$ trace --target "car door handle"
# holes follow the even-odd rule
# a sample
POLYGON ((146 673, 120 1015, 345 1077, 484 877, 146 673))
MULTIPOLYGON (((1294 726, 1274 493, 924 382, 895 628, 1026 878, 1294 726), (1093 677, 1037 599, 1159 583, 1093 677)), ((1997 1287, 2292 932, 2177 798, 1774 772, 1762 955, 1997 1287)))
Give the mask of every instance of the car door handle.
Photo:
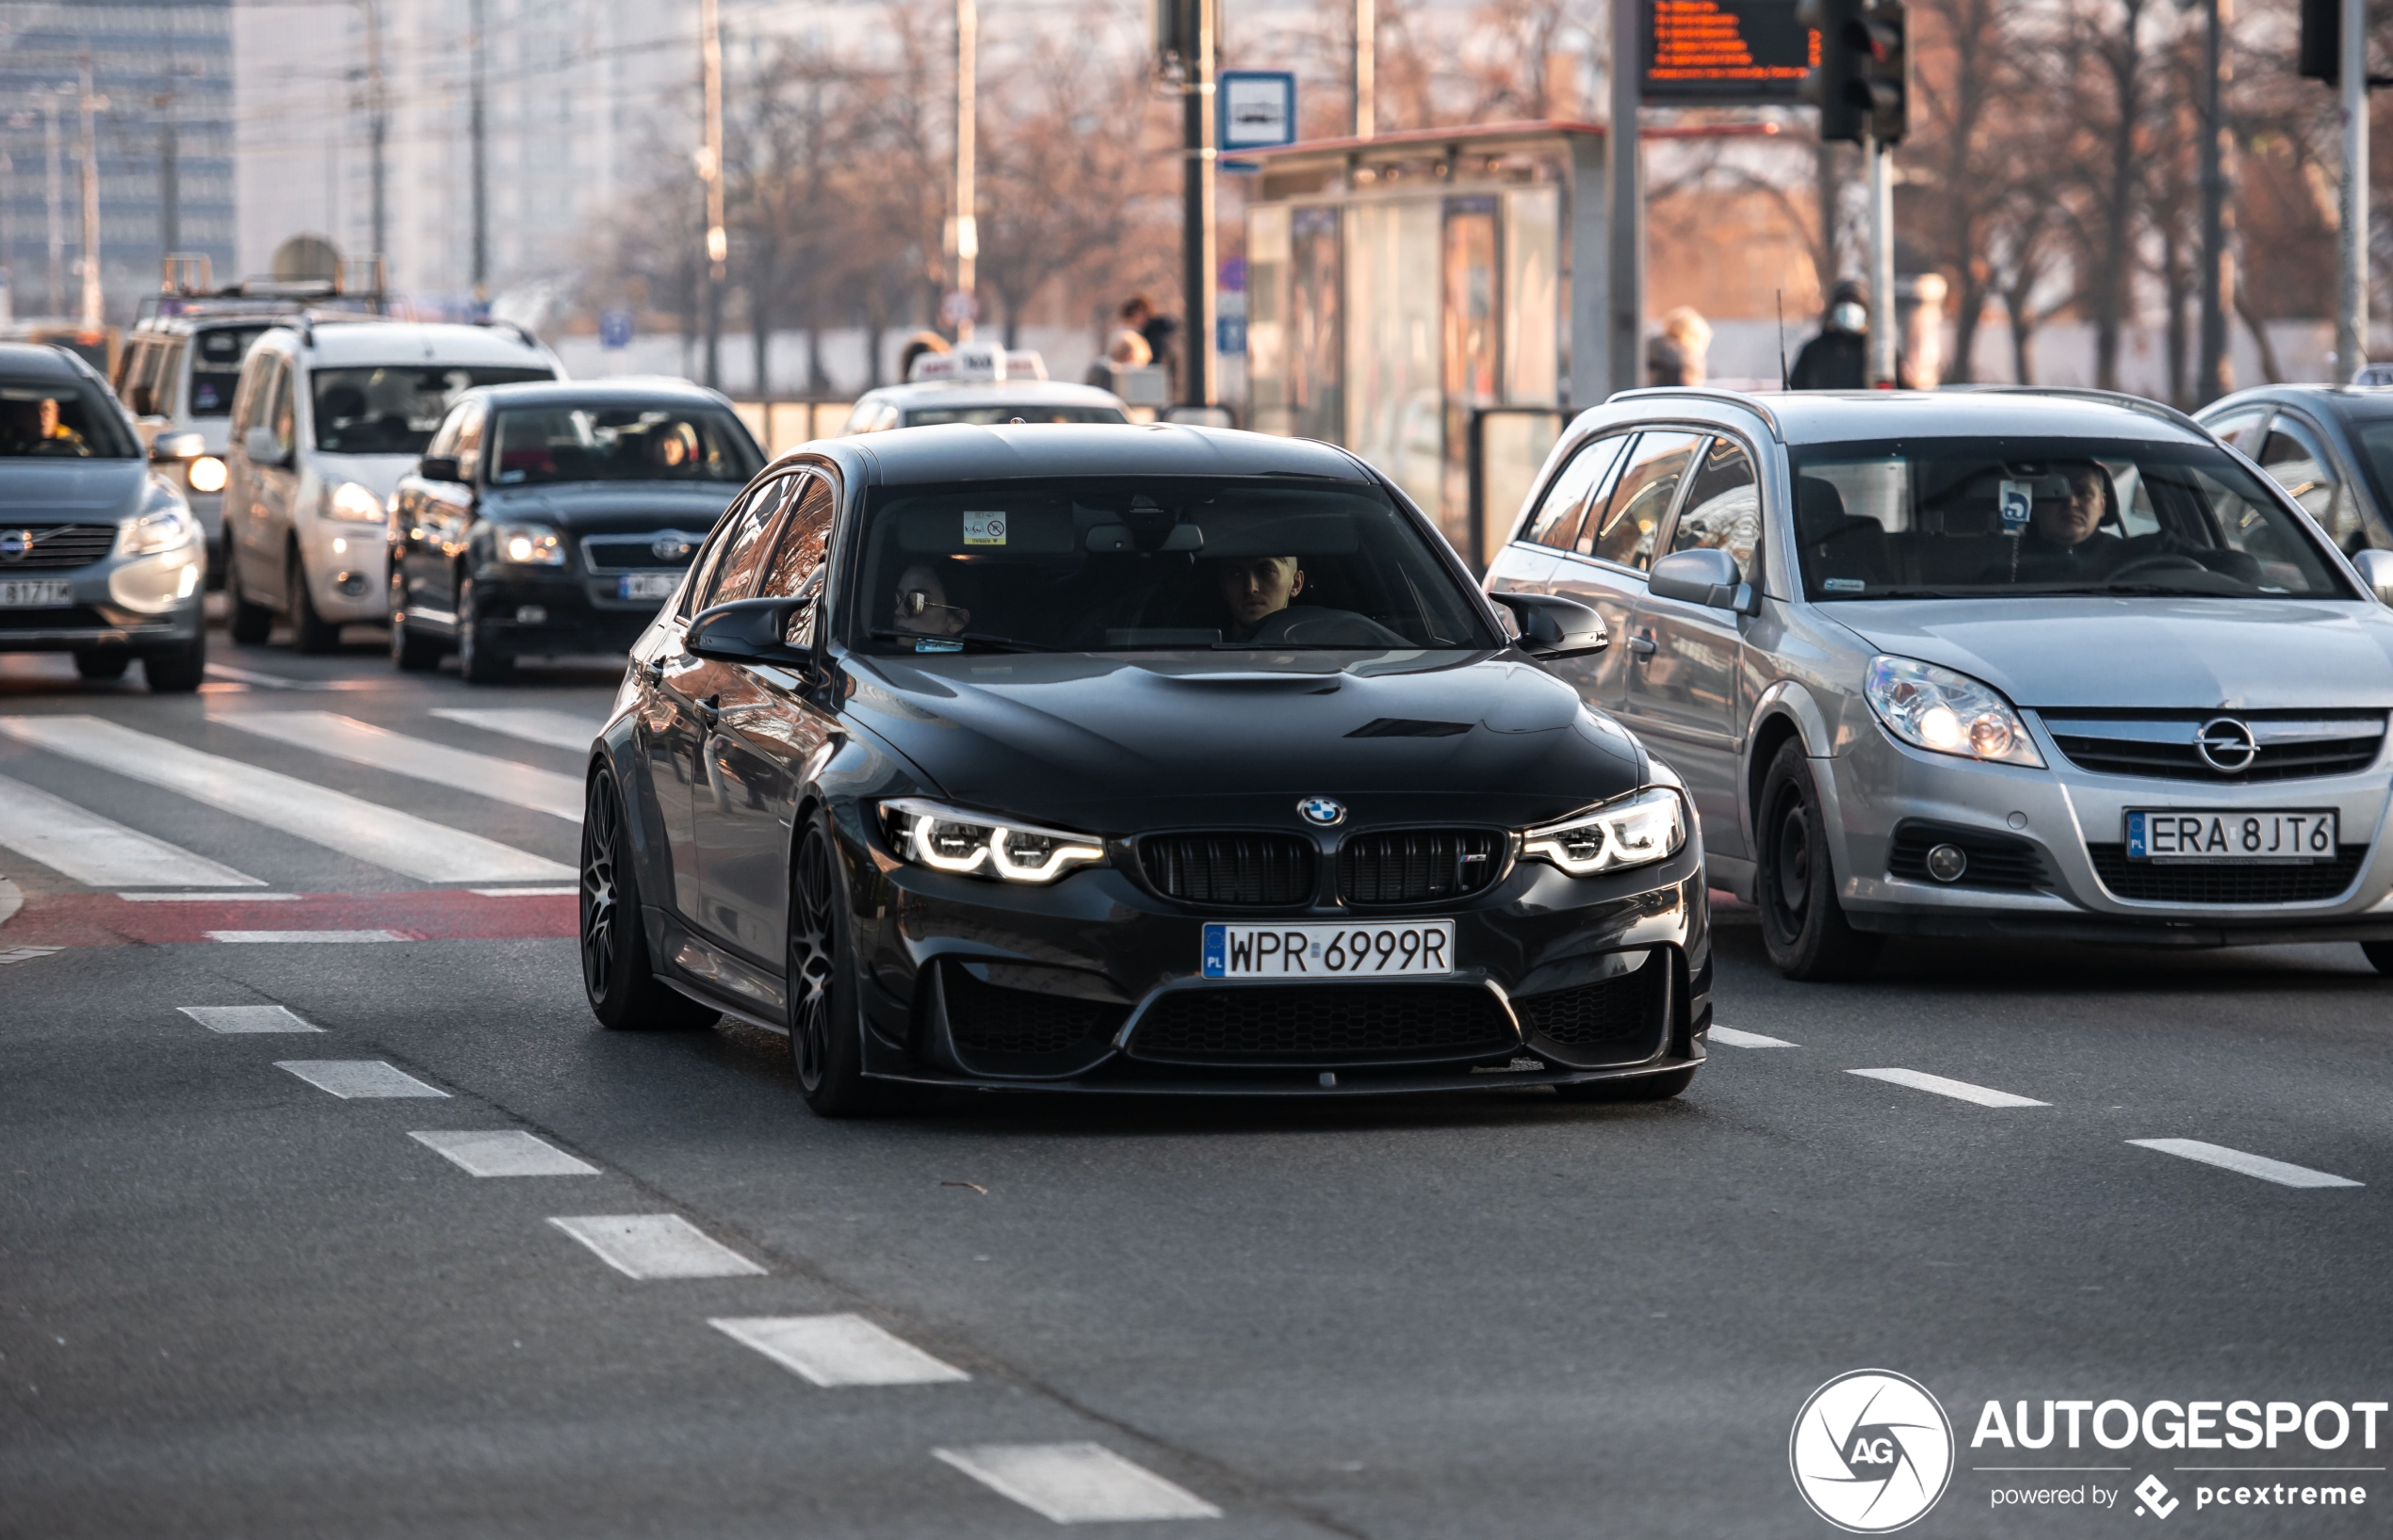
POLYGON ((1643 662, 1651 659, 1657 651, 1657 643, 1649 636, 1636 636, 1629 639, 1627 644, 1629 650, 1638 662, 1643 662))

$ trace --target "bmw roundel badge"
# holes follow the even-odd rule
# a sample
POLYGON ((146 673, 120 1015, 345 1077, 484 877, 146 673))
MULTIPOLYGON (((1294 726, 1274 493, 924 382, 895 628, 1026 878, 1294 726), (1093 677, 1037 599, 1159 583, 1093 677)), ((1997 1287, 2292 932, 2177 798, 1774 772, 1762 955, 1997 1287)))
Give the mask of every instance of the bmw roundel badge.
POLYGON ((1298 802, 1298 812, 1310 823, 1322 827, 1333 827, 1343 822, 1346 815, 1346 809, 1343 803, 1328 797, 1311 797, 1298 802))

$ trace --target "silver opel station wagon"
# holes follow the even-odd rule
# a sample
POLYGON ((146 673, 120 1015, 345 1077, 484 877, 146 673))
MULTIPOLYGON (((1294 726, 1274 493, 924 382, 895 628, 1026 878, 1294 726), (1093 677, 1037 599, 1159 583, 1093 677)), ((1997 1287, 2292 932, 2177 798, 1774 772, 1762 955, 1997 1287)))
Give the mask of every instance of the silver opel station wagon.
POLYGON ((1549 457, 1487 587, 1571 596, 1603 614, 1611 647, 1558 665, 1591 705, 1619 718, 1683 775, 1700 815, 1711 883, 1756 904, 1773 963, 1799 980, 1861 976, 1888 934, 2038 937, 2189 946, 2355 940, 2379 971, 2393 974, 2393 852, 2385 836, 2393 679, 2393 552, 2345 558, 2274 482, 2183 414, 2130 397, 2078 391, 1995 389, 1932 393, 1813 393, 1760 397, 1697 390, 1632 390, 1578 417, 1549 457))

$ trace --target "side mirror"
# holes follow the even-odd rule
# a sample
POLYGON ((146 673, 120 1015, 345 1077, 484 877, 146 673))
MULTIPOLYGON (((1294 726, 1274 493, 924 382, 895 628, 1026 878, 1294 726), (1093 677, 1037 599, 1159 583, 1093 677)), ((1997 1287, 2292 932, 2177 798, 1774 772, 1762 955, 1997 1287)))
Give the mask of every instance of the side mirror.
POLYGON ((424 480, 441 482, 458 482, 463 479, 458 460, 453 457, 425 457, 418 462, 417 474, 424 480))
POLYGON ((204 438, 197 431, 160 432, 151 443, 150 459, 155 462, 175 462, 195 459, 206 453, 204 438))
POLYGON ((1697 548, 1669 554, 1655 562, 1649 576, 1649 592, 1655 596, 1745 613, 1753 613, 1754 598, 1751 585, 1744 582, 1734 559, 1728 551, 1711 548, 1697 548))
POLYGON ((2393 551, 2370 548, 2354 553, 2351 559, 2365 585, 2369 587, 2380 602, 2393 607, 2393 551))
POLYGON ((814 610, 820 588, 812 584, 799 596, 743 600, 712 607, 692 617, 684 635, 684 650, 694 657, 718 661, 784 667, 805 667, 811 662, 814 610))
POLYGON ((1609 645, 1602 616, 1590 607, 1557 595, 1507 592, 1489 594, 1490 600, 1510 609, 1520 628, 1519 646, 1532 657, 1557 658, 1599 653, 1609 645))
POLYGON ((279 467, 288 463, 288 457, 270 428, 261 426, 249 429, 242 441, 243 452, 253 464, 279 467))

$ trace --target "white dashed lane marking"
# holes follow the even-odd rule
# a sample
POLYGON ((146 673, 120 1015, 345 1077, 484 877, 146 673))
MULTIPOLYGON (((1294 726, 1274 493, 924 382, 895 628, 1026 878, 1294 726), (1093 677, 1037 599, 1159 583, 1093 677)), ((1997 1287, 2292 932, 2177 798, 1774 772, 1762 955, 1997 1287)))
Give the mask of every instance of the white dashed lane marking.
POLYGON ((573 885, 544 885, 538 886, 483 887, 469 889, 475 896, 494 898, 525 897, 551 897, 577 896, 581 889, 573 885))
POLYGON ((674 1279, 764 1275, 766 1270, 708 1236, 676 1214, 552 1217, 549 1221, 618 1271, 634 1279, 674 1279))
POLYGON ((0 731, 21 741, 194 800, 382 867, 433 883, 570 882, 576 875, 573 868, 506 845, 287 775, 215 754, 90 715, 0 716, 0 731))
POLYGON ((550 708, 434 708, 428 714, 486 731, 578 753, 587 753, 605 721, 550 708))
POLYGON ((1220 1517, 1221 1510, 1178 1485, 1093 1442, 1040 1445, 987 1445, 933 1451, 936 1458, 1011 1499, 1058 1523, 1106 1522, 1220 1517))
POLYGON ((313 1033, 323 1030, 279 1005, 249 1005, 243 1006, 185 1007, 180 1012, 211 1031, 222 1034, 313 1033))
POLYGON ((210 930, 205 932, 212 940, 221 943, 249 944, 291 943, 318 944, 358 944, 398 942, 411 939, 397 932, 385 929, 366 930, 210 930))
POLYGON ((2182 1139, 2128 1140, 2127 1143, 2210 1165, 2284 1186, 2305 1189, 2363 1187, 2362 1183, 2337 1175, 2204 1142, 2182 1139))
POLYGON ((1708 1030, 1708 1037, 1711 1042, 1732 1046, 1753 1048, 1792 1048, 1799 1046, 1789 1041, 1758 1033, 1733 1029, 1715 1024, 1708 1030))
POLYGON ((899 1386, 969 1381, 969 1374, 938 1359, 854 1313, 802 1317, 712 1319, 709 1324, 820 1386, 899 1386))
POLYGON ((302 896, 295 893, 242 891, 236 893, 218 891, 175 892, 120 892, 115 896, 123 901, 145 902, 207 901, 220 903, 230 900, 245 903, 277 901, 298 901, 302 896))
POLYGON ((1918 1071, 1901 1068, 1867 1068, 1849 1070, 1854 1075, 1921 1090, 1990 1108, 2013 1108, 2044 1107, 2047 1103, 2004 1092, 1918 1071))
POLYGON ((410 1136, 477 1177, 599 1175, 599 1169, 549 1144, 531 1134, 518 1130, 459 1130, 451 1131, 413 1131, 410 1136))
POLYGON ((494 799, 578 822, 583 813, 584 790, 579 778, 407 736, 334 712, 314 710, 211 712, 211 721, 313 752, 494 799))
POLYGON ((73 802, 7 777, 0 777, 0 843, 81 884, 97 887, 166 887, 263 888, 263 881, 93 813, 73 802))
POLYGON ((447 1098, 448 1094, 427 1084, 386 1062, 376 1061, 280 1061, 275 1065, 332 1094, 346 1099, 414 1097, 447 1098))

